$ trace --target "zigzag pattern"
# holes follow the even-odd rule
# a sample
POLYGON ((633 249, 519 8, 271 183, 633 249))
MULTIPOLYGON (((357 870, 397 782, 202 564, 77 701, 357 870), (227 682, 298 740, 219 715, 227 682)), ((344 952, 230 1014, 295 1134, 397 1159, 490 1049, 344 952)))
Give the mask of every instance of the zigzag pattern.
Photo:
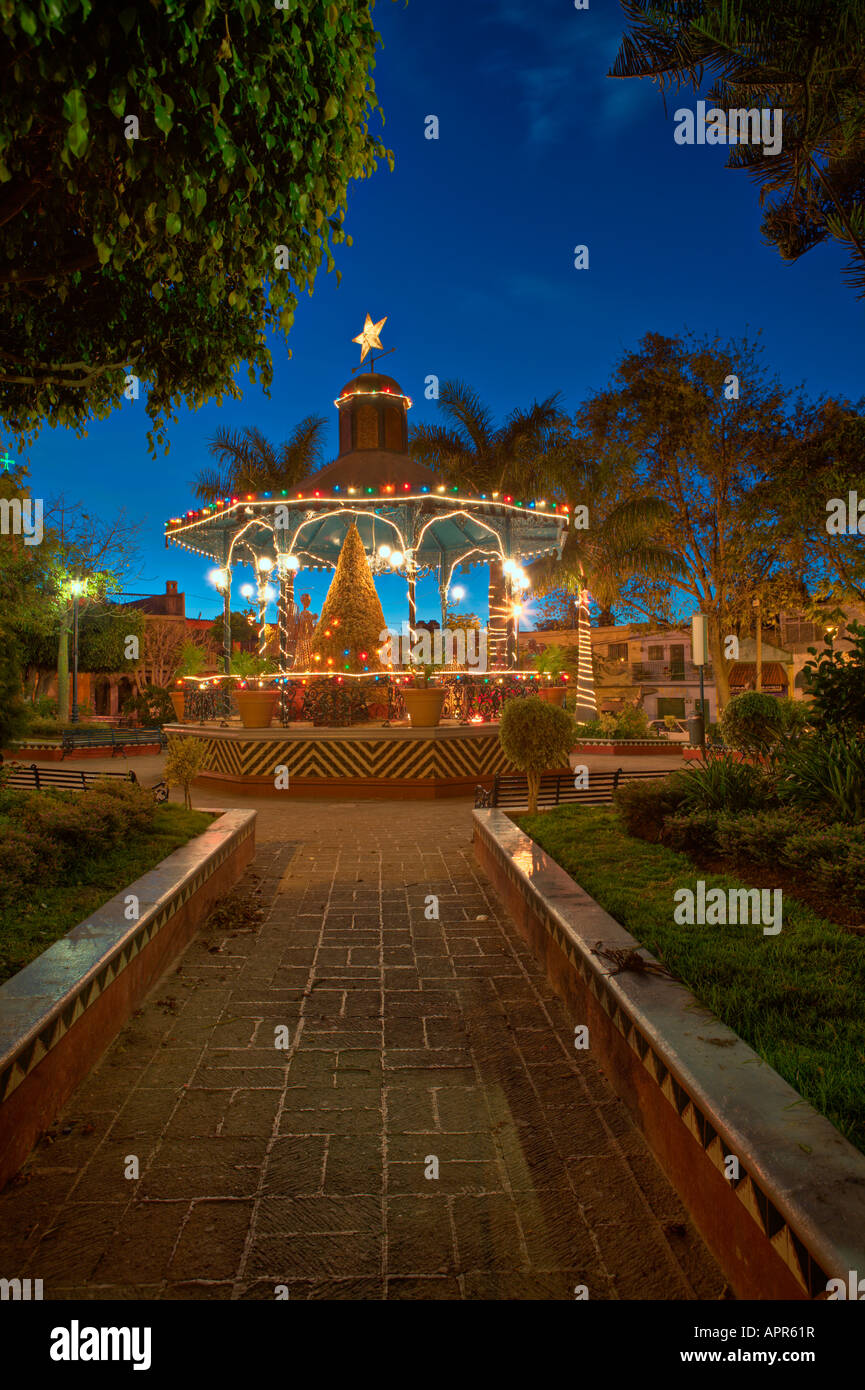
MULTIPOLYGON (((681 1121, 721 1173, 725 1176, 725 1159, 732 1151, 688 1092, 674 1077, 599 973, 589 963, 557 921, 545 913, 543 917, 544 928, 566 956, 585 986, 640 1060, 644 1068, 673 1108, 681 1121)), ((729 1181, 741 1203, 808 1296, 813 1299, 825 1293, 829 1275, 817 1262, 751 1173, 746 1170, 740 1158, 738 1179, 729 1181)), ((505 860, 506 872, 535 914, 539 903, 514 871, 509 860, 505 860)))
POLYGON ((238 777, 273 777, 278 764, 287 766, 290 777, 357 779, 464 779, 511 770, 494 732, 487 737, 475 735, 464 739, 384 739, 380 740, 307 738, 288 742, 208 739, 207 770, 238 777))

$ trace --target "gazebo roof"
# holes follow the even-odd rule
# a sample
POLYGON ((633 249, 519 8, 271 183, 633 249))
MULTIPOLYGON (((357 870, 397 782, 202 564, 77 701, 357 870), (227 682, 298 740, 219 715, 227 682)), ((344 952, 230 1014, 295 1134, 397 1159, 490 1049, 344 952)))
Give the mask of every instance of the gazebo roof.
POLYGON ((405 483, 416 484, 418 490, 425 485, 432 491, 438 485, 450 486, 445 479, 405 454, 380 449, 370 450, 356 450, 343 454, 298 484, 296 491, 302 495, 312 495, 316 491, 346 490, 350 486, 357 488, 371 486, 377 491, 381 491, 385 485, 399 482, 401 491, 405 491, 405 483))

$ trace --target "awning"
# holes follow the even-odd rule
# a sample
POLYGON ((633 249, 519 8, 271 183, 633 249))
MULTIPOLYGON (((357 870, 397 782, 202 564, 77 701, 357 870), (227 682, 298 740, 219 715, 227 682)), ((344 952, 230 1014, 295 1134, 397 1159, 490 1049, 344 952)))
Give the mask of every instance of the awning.
MULTIPOLYGON (((789 689, 785 667, 779 662, 770 662, 762 664, 762 673, 761 688, 768 693, 786 693, 789 689)), ((756 689, 757 675, 757 664, 750 662, 734 663, 729 678, 730 689, 745 689, 752 688, 756 689)))

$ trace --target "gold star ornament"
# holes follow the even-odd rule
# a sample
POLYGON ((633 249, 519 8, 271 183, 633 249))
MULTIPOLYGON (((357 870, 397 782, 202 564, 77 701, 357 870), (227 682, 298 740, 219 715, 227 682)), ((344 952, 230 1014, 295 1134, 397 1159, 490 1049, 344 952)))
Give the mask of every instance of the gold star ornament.
POLYGON ((364 327, 361 334, 351 340, 361 346, 361 362, 362 364, 371 349, 382 349, 382 344, 379 336, 380 332, 387 320, 387 316, 377 323, 373 323, 371 316, 367 313, 364 327))

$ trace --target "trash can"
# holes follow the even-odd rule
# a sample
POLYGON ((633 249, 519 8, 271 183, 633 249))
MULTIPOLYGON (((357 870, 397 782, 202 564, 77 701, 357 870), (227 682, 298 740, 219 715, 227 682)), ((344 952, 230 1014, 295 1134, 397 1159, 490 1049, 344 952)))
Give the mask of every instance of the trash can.
POLYGON ((696 746, 703 747, 705 737, 704 716, 700 713, 690 717, 688 721, 688 725, 689 739, 692 746, 696 746))

